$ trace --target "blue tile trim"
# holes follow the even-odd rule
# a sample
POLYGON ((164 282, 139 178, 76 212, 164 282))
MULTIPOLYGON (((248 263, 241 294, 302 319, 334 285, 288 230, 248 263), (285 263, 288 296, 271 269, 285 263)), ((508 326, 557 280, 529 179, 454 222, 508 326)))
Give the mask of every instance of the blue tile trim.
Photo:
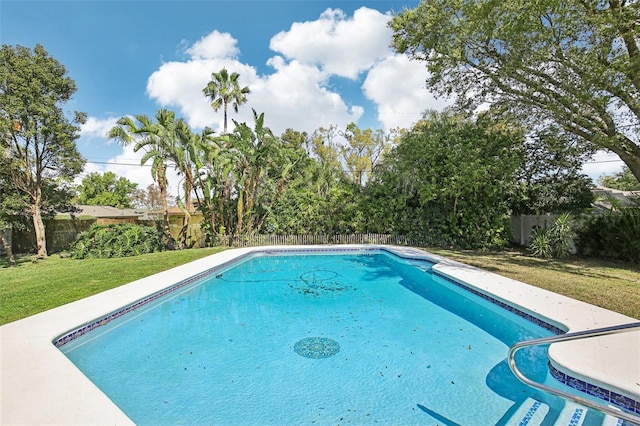
POLYGON ((550 375, 559 381, 577 390, 599 398, 616 406, 626 411, 640 415, 640 402, 633 399, 610 390, 584 381, 573 377, 562 372, 555 368, 553 365, 549 364, 550 375))
POLYGON ((144 298, 108 315, 95 320, 77 329, 54 340, 53 342, 56 347, 60 347, 91 331, 146 305, 162 297, 199 280, 248 257, 253 253, 248 253, 201 272, 144 298))
POLYGON ((434 270, 434 274, 438 275, 441 278, 457 286, 494 304, 521 317, 555 334, 564 334, 566 331, 535 316, 525 312, 513 306, 499 300, 464 283, 456 280, 434 270))
POLYGON ((577 409, 576 408, 570 420, 569 425, 570 426, 578 426, 582 417, 584 413, 584 409, 580 408, 577 409))
MULTIPOLYGON (((609 402, 623 409, 640 414, 640 402, 606 389, 575 378, 559 371, 549 364, 550 374, 559 381, 577 390, 599 398, 607 402, 609 402)), ((519 316, 556 334, 564 334, 566 331, 544 321, 519 309, 509 305, 454 279, 434 271, 434 273, 451 283, 464 289, 519 316)))
POLYGON ((95 320, 64 335, 54 340, 53 343, 56 347, 60 347, 91 331, 135 310, 140 308, 160 298, 192 283, 253 255, 263 254, 270 255, 277 254, 275 255, 297 253, 301 254, 306 253, 347 252, 360 253, 364 251, 380 251, 380 249, 374 248, 363 248, 359 249, 347 248, 319 248, 297 249, 288 249, 269 250, 257 250, 239 256, 231 260, 199 273, 140 300, 108 315, 95 320))

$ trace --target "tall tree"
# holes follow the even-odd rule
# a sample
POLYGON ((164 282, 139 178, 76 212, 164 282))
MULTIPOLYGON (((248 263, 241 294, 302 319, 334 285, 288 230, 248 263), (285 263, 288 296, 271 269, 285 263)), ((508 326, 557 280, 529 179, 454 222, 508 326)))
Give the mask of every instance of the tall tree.
POLYGON ((154 213, 162 210, 163 203, 162 200, 160 190, 157 184, 149 184, 146 189, 136 189, 131 195, 131 202, 134 207, 147 209, 154 213))
POLYGON ((106 172, 102 174, 95 172, 89 174, 82 180, 82 184, 78 186, 79 194, 77 198, 77 203, 88 205, 110 206, 120 208, 127 208, 131 207, 131 196, 137 188, 137 184, 130 181, 124 177, 118 177, 114 172, 106 172))
POLYGON ((212 108, 216 111, 222 107, 224 112, 224 128, 223 133, 227 135, 227 111, 230 103, 236 114, 241 105, 247 102, 247 96, 250 92, 249 87, 240 87, 239 80, 239 74, 236 72, 229 74, 225 67, 218 72, 211 73, 211 79, 203 90, 204 95, 210 100, 212 108))
POLYGON ((396 131, 393 131, 387 136, 381 128, 374 132, 372 129, 361 129, 354 123, 350 123, 342 134, 347 141, 347 145, 341 145, 339 149, 342 159, 353 182, 361 187, 371 173, 373 168, 383 156, 386 153, 391 149, 396 131))
POLYGON ((640 15, 640 2, 631 0, 479 0, 471 1, 449 0, 423 0, 416 8, 404 10, 393 18, 389 24, 394 33, 392 45, 399 52, 407 53, 414 59, 425 61, 430 75, 427 83, 442 94, 456 93, 460 102, 475 105, 484 102, 498 104, 540 122, 553 121, 567 132, 578 136, 587 144, 615 152, 627 165, 636 179, 640 181, 640 43, 638 19, 640 15))
POLYGON ((0 51, 0 131, 3 154, 0 158, 0 165, 5 171, 12 186, 29 200, 29 212, 34 226, 38 257, 47 257, 46 239, 42 208, 48 197, 72 195, 59 190, 65 181, 69 181, 82 170, 85 162, 74 143, 79 136, 79 126, 86 118, 86 114, 75 112, 74 119, 68 119, 61 105, 70 100, 76 89, 75 82, 68 76, 65 67, 47 53, 42 45, 36 45, 33 50, 26 47, 3 45, 0 51))

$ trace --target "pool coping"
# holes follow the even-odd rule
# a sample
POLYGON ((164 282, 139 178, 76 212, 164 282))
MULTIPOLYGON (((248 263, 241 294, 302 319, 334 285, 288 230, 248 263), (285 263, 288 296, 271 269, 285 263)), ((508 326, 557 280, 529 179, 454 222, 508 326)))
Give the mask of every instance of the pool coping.
MULTIPOLYGON (((236 260, 253 252, 286 251, 383 250, 408 258, 423 259, 439 262, 432 267, 439 275, 454 281, 463 281, 465 286, 566 331, 586 330, 638 321, 630 317, 531 286, 499 275, 414 248, 382 245, 324 245, 320 246, 270 246, 227 250, 92 296, 0 327, 0 424, 134 424, 112 401, 74 366, 71 361, 52 343, 57 339, 140 300, 174 285, 194 275, 194 271, 207 271, 236 260)), ((640 400, 640 331, 555 344, 548 349, 553 369, 578 381, 611 390, 634 401, 640 400)))

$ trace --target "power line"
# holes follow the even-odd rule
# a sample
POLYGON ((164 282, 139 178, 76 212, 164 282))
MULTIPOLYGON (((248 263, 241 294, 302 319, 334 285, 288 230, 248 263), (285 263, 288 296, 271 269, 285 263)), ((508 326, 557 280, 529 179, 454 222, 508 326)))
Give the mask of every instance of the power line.
POLYGON ((98 161, 87 160, 86 163, 97 164, 114 165, 123 166, 127 166, 148 167, 152 167, 151 165, 145 164, 140 164, 120 163, 116 162, 98 161))
POLYGON ((599 164, 606 163, 619 162, 623 162, 623 160, 619 159, 615 160, 615 159, 613 160, 603 160, 587 162, 583 163, 586 165, 587 164, 599 164))

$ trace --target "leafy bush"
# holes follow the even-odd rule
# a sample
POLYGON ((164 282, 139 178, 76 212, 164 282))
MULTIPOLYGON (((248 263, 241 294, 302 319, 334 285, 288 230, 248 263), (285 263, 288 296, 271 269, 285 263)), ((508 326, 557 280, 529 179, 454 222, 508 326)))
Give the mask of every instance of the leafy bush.
POLYGON ((87 231, 80 233, 77 237, 70 250, 71 257, 76 259, 91 258, 112 258, 132 256, 164 250, 161 232, 152 227, 127 223, 120 224, 102 225, 94 224, 87 231))
POLYGON ((372 172, 365 193, 363 216, 370 218, 366 223, 367 231, 396 233, 423 240, 431 245, 453 247, 464 249, 493 249, 505 247, 508 243, 510 233, 509 214, 509 199, 517 185, 517 173, 523 163, 522 148, 524 137, 520 131, 500 122, 494 121, 490 115, 484 115, 476 119, 462 117, 451 111, 428 113, 408 132, 402 135, 400 143, 388 153, 372 172))
POLYGON ((553 251, 551 241, 550 233, 548 228, 537 227, 532 230, 531 241, 529 247, 529 251, 533 256, 545 258, 549 258, 553 257, 553 251))
POLYGON ((535 228, 532 233, 531 242, 529 248, 530 253, 534 256, 546 258, 561 258, 570 255, 572 251, 571 242, 573 232, 572 227, 573 219, 569 213, 562 213, 555 221, 551 228, 535 228))
POLYGON ((609 211, 604 214, 590 217, 577 232, 576 246, 578 253, 585 256, 614 259, 640 263, 640 206, 633 206, 609 211))

